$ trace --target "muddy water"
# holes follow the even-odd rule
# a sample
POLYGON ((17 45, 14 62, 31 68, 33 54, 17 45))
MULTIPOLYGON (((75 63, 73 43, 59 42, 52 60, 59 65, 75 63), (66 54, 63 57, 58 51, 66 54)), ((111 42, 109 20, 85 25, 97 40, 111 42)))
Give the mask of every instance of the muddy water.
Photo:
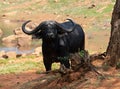
POLYGON ((35 47, 39 46, 39 42, 37 41, 38 42, 34 41, 33 40, 31 47, 27 48, 23 48, 21 49, 17 47, 11 47, 13 46, 9 47, 5 47, 7 46, 3 45, 1 39, 2 41, 2 38, 6 37, 13 34, 13 30, 17 28, 18 27, 20 27, 23 22, 19 22, 13 21, 12 22, 8 20, 2 21, 4 20, 0 21, 0 29, 2 29, 3 33, 4 33, 0 39, 0 51, 4 51, 3 50, 6 52, 10 51, 14 51, 18 54, 21 54, 28 53, 26 54, 31 53, 33 52, 35 47))

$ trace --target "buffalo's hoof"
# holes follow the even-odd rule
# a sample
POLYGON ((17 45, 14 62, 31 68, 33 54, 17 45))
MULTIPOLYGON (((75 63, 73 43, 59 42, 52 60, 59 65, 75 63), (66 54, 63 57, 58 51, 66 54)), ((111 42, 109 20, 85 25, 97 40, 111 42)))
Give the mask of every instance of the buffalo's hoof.
POLYGON ((47 71, 44 73, 48 74, 52 71, 47 71))

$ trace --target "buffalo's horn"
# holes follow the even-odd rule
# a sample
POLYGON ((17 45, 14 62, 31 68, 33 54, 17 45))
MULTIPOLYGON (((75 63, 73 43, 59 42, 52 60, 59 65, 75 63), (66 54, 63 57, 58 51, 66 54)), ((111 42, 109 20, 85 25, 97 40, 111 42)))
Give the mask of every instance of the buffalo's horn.
POLYGON ((76 25, 76 23, 75 23, 70 19, 65 19, 68 20, 73 24, 73 27, 68 29, 69 28, 66 28, 60 24, 56 22, 56 24, 62 31, 67 32, 71 32, 75 29, 76 25))
POLYGON ((37 26, 34 30, 30 31, 29 31, 24 27, 30 22, 32 21, 30 20, 26 21, 26 22, 22 24, 22 31, 27 34, 30 35, 34 34, 35 33, 40 30, 40 26, 37 26))

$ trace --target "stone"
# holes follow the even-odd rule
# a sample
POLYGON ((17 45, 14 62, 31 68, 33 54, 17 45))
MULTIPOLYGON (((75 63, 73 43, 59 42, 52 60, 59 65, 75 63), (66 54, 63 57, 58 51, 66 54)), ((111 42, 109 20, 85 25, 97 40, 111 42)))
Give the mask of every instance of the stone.
POLYGON ((4 54, 5 56, 5 51, 3 50, 1 51, 0 52, 0 58, 3 58, 4 54))
POLYGON ((19 28, 17 28, 13 31, 15 35, 19 35, 24 34, 20 26, 19 28))
POLYGON ((6 56, 8 56, 8 58, 16 58, 16 54, 17 56, 16 52, 12 51, 8 52, 6 52, 6 56))
POLYGON ((32 40, 32 36, 25 34, 22 30, 20 26, 18 29, 17 27, 14 31, 15 36, 16 34, 17 40, 17 46, 20 47, 27 47, 31 45, 32 40))
POLYGON ((4 37, 2 40, 3 45, 8 46, 6 47, 16 46, 17 44, 16 36, 15 35, 11 35, 7 37, 4 37))
POLYGON ((32 40, 32 36, 27 35, 23 33, 21 28, 16 28, 14 31, 14 35, 11 35, 7 37, 4 37, 2 40, 3 45, 8 46, 6 47, 11 47, 15 46, 20 47, 27 47, 31 45, 32 40))
POLYGON ((33 54, 37 56, 39 56, 42 52, 42 47, 38 47, 34 49, 34 53, 33 54))
POLYGON ((17 43, 18 47, 29 47, 31 45, 32 41, 32 37, 30 36, 24 35, 21 35, 17 36, 17 43))

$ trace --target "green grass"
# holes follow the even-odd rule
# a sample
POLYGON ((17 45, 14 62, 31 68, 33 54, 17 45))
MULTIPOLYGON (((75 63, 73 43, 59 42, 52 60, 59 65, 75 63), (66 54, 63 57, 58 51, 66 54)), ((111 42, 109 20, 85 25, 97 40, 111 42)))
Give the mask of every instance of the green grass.
POLYGON ((1 28, 4 34, 2 35, 7 36, 9 36, 7 35, 13 34, 13 30, 17 27, 18 27, 18 25, 14 23, 15 24, 9 23, 11 24, 5 24, 7 23, 0 22, 0 30, 1 28))
MULTIPOLYGON (((23 57, 17 58, 19 59, 23 59, 23 58, 27 59, 31 59, 29 60, 34 59, 37 57, 34 55, 28 55, 23 57)), ((16 60, 17 60, 17 59, 16 58, 16 60)))
POLYGON ((61 68, 60 67, 60 63, 54 63, 53 62, 52 67, 53 70, 61 68))
POLYGON ((40 63, 35 62, 31 61, 25 61, 27 62, 19 63, 11 63, 13 64, 10 63, 0 66, 0 74, 13 73, 22 72, 23 71, 32 69, 37 68, 39 67, 40 63))
MULTIPOLYGON (((36 2, 31 5, 24 8, 19 8, 19 10, 15 9, 19 12, 20 11, 29 11, 33 13, 39 13, 37 12, 42 13, 40 12, 44 13, 42 12, 47 13, 54 13, 66 15, 66 14, 73 15, 78 15, 76 16, 81 15, 90 17, 95 16, 95 17, 100 16, 102 17, 104 14, 105 13, 109 12, 111 11, 113 7, 113 3, 109 4, 103 12, 101 13, 95 12, 102 7, 103 7, 102 5, 98 5, 94 8, 90 9, 88 9, 88 6, 84 5, 82 5, 74 6, 78 3, 76 2, 80 2, 79 0, 60 0, 57 2, 56 2, 53 0, 48 0, 48 2, 44 5, 42 5, 37 2, 36 2)), ((83 2, 85 1, 83 0, 80 1, 83 2)), ((16 4, 19 5, 19 3, 16 4)))
MULTIPOLYGON (((46 13, 55 13, 62 14, 77 15, 82 15, 91 16, 102 15, 104 13, 110 12, 112 10, 113 6, 113 5, 114 1, 112 0, 113 2, 113 3, 109 4, 105 9, 102 14, 101 14, 97 12, 96 11, 96 10, 102 8, 100 7, 104 7, 100 4, 99 6, 99 4, 96 6, 94 7, 96 8, 88 9, 88 6, 84 5, 77 5, 77 6, 75 5, 79 2, 80 4, 80 1, 83 2, 85 1, 83 0, 58 0, 60 1, 56 2, 53 0, 48 0, 45 2, 48 2, 44 5, 39 4, 39 2, 34 2, 30 5, 23 8, 22 7, 18 8, 15 8, 11 10, 14 11, 19 11, 17 12, 25 11, 27 10, 32 12, 32 13, 36 12, 37 14, 39 10, 40 11, 46 13), (34 7, 34 11, 33 9, 34 7)), ((24 0, 12 0, 10 1, 15 3, 9 4, 11 2, 7 1, 5 2, 7 3, 0 3, 1 13, 3 10, 3 13, 5 9, 9 7, 13 7, 19 5, 20 5, 26 2, 31 2, 31 0, 28 1, 24 0)), ((93 1, 94 3, 94 0, 93 1)))
POLYGON ((0 59, 0 74, 2 74, 15 73, 22 72, 28 70, 37 69, 42 68, 43 70, 43 66, 42 62, 38 61, 39 62, 34 61, 35 56, 25 56, 27 57, 23 57, 16 59, 8 58, 10 59, 0 59), (23 60, 23 59, 27 59, 28 60, 23 60))
MULTIPOLYGON (((6 8, 10 6, 14 6, 18 4, 21 4, 27 1, 25 0, 6 0, 0 3, 1 10, 3 8, 6 8)), ((30 1, 32 0, 28 0, 30 1)))
MULTIPOLYGON (((83 17, 85 16, 90 18, 93 17, 97 19, 95 20, 103 20, 110 19, 110 16, 108 17, 103 16, 107 13, 110 13, 112 11, 113 7, 114 4, 112 3, 106 6, 99 4, 94 7, 95 8, 89 9, 88 8, 89 4, 88 6, 84 5, 80 5, 74 6, 79 2, 80 4, 80 1, 83 2, 85 1, 83 0, 58 0, 60 1, 56 2, 53 0, 48 0, 48 2, 46 1, 47 3, 44 5, 39 4, 39 2, 35 2, 30 5, 26 6, 28 7, 21 8, 23 7, 15 8, 11 10, 8 9, 7 12, 5 9, 9 7, 12 7, 21 5, 21 4, 29 1, 21 0, 11 0, 11 2, 15 2, 14 3, 13 5, 5 3, 1 2, 3 3, 0 3, 1 10, 0 11, 2 15, 5 13, 7 13, 13 11, 17 11, 17 13, 23 12, 26 11, 31 12, 32 14, 51 13, 55 13, 63 15, 79 16, 83 16, 83 17), (101 11, 103 12, 97 12, 97 10, 102 9, 100 8, 104 7, 106 8, 101 11)), ((6 34, 10 34, 12 32, 9 30, 14 29, 14 25, 13 27, 11 23, 10 26, 8 23, 7 25, 2 22, 1 24, 0 22, 0 27, 2 30, 3 28, 6 34)), ((31 0, 29 0, 30 3, 31 0)), ((5 1, 8 2, 9 2, 9 1, 5 1)))
MULTIPOLYGON (((31 55, 31 56, 22 57, 18 59, 0 59, 0 74, 6 74, 13 73, 17 73, 29 70, 35 69, 37 72, 37 69, 40 73, 41 72, 45 71, 44 65, 42 59, 39 60, 41 61, 37 61, 33 60, 37 57, 31 55), (23 60, 23 59, 27 59, 28 60, 23 60), (19 62, 15 62, 18 61, 19 60, 19 62)), ((52 68, 53 70, 58 69, 60 65, 57 63, 53 63, 52 68)))
POLYGON ((8 63, 9 61, 6 59, 0 59, 0 65, 4 65, 8 63))
MULTIPOLYGON (((60 0, 60 1, 56 3, 56 2, 53 1, 55 0, 48 0, 48 3, 45 5, 41 7, 42 6, 37 6, 41 8, 37 8, 40 10, 45 13, 54 13, 67 15, 66 14, 72 15, 76 16, 75 15, 79 16, 80 15, 91 17, 95 16, 94 17, 100 16, 98 17, 103 17, 104 14, 110 12, 111 12, 112 9, 114 4, 112 3, 107 6, 102 13, 97 12, 97 10, 101 8, 102 7, 104 6, 100 4, 99 6, 99 4, 94 7, 96 8, 88 9, 88 6, 83 5, 75 6, 78 1, 79 3, 79 0, 60 0)), ((81 0, 81 2, 85 2, 82 0, 81 0)), ((37 4, 38 3, 34 4, 37 5, 37 4)))
POLYGON ((111 12, 111 11, 113 8, 113 4, 108 4, 110 5, 107 5, 105 9, 104 8, 103 13, 107 13, 111 12))

